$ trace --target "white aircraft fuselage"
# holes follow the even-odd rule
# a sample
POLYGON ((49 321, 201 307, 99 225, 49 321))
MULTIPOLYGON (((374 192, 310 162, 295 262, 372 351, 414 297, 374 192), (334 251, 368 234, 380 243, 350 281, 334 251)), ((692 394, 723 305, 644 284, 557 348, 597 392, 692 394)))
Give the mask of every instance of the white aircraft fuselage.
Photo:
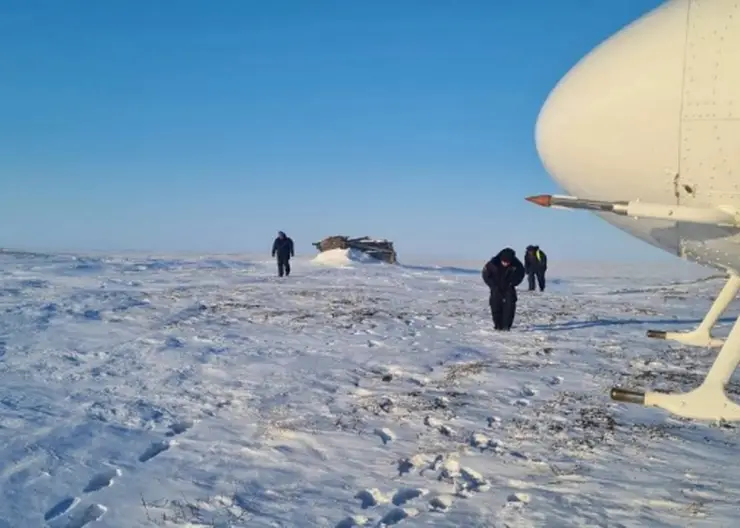
POLYGON ((526 198, 537 205, 591 210, 608 222, 642 240, 688 260, 727 271, 728 281, 699 326, 689 332, 648 331, 648 337, 667 339, 694 346, 722 347, 701 385, 687 393, 642 392, 613 388, 610 396, 615 400, 657 407, 686 418, 740 421, 740 406, 727 397, 726 386, 740 362, 740 317, 725 340, 712 337, 712 328, 740 290, 740 0, 669 0, 606 40, 572 68, 551 92, 538 117, 535 134, 538 153, 548 173, 570 196, 542 195, 526 198))
MULTIPOLYGON (((550 94, 541 111, 536 126, 536 146, 546 170, 561 187, 577 198, 681 206, 703 209, 720 208, 731 217, 740 212, 740 3, 734 0, 672 0, 651 11, 603 42, 571 69, 550 94)), ((695 262, 740 273, 740 225, 685 222, 649 215, 638 218, 597 212, 604 220, 655 246, 695 262)))

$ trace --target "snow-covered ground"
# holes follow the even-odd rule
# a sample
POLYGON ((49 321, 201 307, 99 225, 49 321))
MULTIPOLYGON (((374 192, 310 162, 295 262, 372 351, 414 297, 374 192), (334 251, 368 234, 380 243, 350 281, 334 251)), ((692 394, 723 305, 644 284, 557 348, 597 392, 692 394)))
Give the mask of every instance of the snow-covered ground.
MULTIPOLYGON (((740 500, 740 478, 734 464, 739 452, 737 428, 676 420, 657 410, 612 403, 607 396, 610 386, 686 389, 695 384, 714 358, 713 352, 645 338, 647 328, 686 329, 698 322, 723 283, 708 272, 677 265, 553 266, 546 294, 522 292, 515 329, 509 334, 492 333, 485 289, 477 267, 408 266, 294 259, 291 278, 278 280, 274 261, 262 257, 210 256, 201 258, 0 254, 0 526, 16 528, 47 526, 52 528, 165 526, 334 527, 397 525, 401 527, 584 526, 734 526, 740 500)), ((729 330, 726 317, 719 334, 729 330)))

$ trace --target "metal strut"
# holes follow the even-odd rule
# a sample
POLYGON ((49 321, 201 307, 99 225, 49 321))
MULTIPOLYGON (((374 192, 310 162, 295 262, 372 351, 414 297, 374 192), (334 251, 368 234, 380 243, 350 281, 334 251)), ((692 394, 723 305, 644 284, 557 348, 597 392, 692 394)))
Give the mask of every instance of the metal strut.
POLYGON ((663 393, 648 391, 643 393, 614 387, 611 392, 611 397, 616 401, 641 404, 647 406, 661 408, 676 415, 690 419, 711 420, 740 421, 740 405, 730 400, 725 391, 726 386, 740 362, 740 316, 734 324, 730 333, 713 364, 701 385, 692 391, 685 393, 663 393))
MULTIPOLYGON (((679 416, 691 419, 740 421, 740 406, 727 397, 725 387, 740 362, 740 316, 736 321, 727 339, 723 341, 711 337, 711 330, 740 290, 740 277, 731 273, 729 279, 699 326, 692 331, 683 333, 649 330, 648 337, 673 340, 691 345, 722 348, 700 386, 688 393, 661 393, 652 391, 642 392, 613 387, 610 393, 612 400, 660 408, 679 416)), ((694 207, 641 202, 637 200, 629 201, 605 201, 586 199, 571 196, 539 195, 525 198, 538 206, 588 210, 638 218, 648 218, 690 223, 734 227, 740 227, 740 211, 730 207, 694 207)))
POLYGON ((711 337, 711 330, 736 296, 740 288, 740 277, 731 272, 727 281, 702 321, 697 328, 688 332, 670 332, 659 330, 647 330, 647 336, 651 338, 660 339, 671 340, 688 345, 703 347, 720 347, 724 344, 724 340, 711 337))

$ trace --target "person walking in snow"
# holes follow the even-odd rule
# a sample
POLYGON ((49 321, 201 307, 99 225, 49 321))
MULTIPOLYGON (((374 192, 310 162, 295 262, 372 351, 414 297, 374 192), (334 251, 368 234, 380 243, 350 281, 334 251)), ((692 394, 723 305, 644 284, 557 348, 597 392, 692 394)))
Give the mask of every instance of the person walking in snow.
POLYGON ((531 245, 526 248, 524 260, 525 271, 528 278, 528 287, 529 291, 535 291, 535 278, 537 281, 540 291, 544 291, 546 282, 545 279, 545 274, 547 270, 547 255, 536 245, 531 245))
POLYGON ((291 267, 290 266, 290 258, 294 256, 294 245, 292 239, 286 235, 283 231, 279 231, 277 237, 274 241, 272 248, 272 257, 277 256, 278 277, 290 276, 291 267))
POLYGON ((505 248, 485 264, 481 272, 483 280, 490 290, 489 303, 495 330, 509 331, 513 325, 516 309, 517 298, 516 287, 524 280, 525 272, 522 262, 517 258, 514 250, 510 248, 505 248))

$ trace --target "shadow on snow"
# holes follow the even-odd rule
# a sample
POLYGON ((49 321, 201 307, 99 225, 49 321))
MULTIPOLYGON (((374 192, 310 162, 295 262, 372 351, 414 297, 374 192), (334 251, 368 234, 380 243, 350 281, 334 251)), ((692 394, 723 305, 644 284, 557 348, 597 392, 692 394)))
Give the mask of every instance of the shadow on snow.
MULTIPOLYGON (((702 319, 596 319, 598 320, 580 321, 571 321, 563 323, 536 325, 529 326, 529 330, 536 330, 559 331, 599 327, 615 326, 638 325, 650 324, 655 326, 676 325, 697 325, 701 323, 702 319)), ((732 323, 737 319, 730 317, 726 317, 718 319, 718 323, 732 323)))

